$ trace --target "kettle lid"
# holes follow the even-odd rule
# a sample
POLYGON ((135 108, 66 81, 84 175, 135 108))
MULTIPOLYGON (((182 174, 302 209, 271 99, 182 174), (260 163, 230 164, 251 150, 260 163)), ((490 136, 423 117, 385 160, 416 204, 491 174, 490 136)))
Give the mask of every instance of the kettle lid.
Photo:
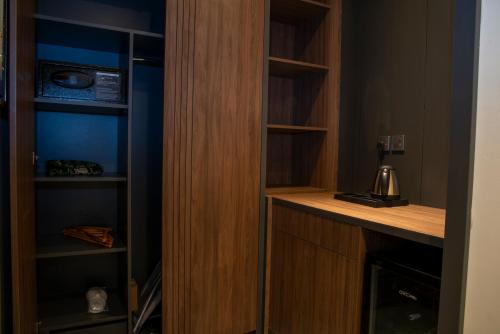
POLYGON ((395 170, 395 168, 393 166, 389 165, 383 165, 379 167, 379 170, 384 170, 386 169, 391 170, 395 170))

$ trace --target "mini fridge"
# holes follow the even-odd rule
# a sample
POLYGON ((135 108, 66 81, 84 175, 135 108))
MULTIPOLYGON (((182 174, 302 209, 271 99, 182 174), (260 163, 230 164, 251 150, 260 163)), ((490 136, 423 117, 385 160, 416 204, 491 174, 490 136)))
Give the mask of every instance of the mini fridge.
POLYGON ((437 330, 440 284, 440 262, 429 264, 425 261, 435 261, 436 257, 430 258, 426 255, 405 257, 400 254, 379 254, 370 256, 370 266, 371 272, 369 284, 369 308, 367 320, 368 334, 436 334, 437 330))

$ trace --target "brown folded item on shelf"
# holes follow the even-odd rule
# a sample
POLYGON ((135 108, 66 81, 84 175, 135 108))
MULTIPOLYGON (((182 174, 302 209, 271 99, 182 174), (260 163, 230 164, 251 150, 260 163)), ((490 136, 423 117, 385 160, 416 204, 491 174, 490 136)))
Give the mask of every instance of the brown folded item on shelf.
POLYGON ((94 244, 100 245, 104 247, 111 248, 114 240, 112 234, 112 229, 103 227, 83 226, 77 226, 79 227, 65 228, 62 233, 66 236, 76 238, 94 244))
POLYGON ((112 237, 99 237, 91 236, 87 234, 79 232, 73 231, 66 231, 64 235, 80 239, 87 242, 100 245, 105 247, 110 248, 112 247, 113 243, 112 237))
POLYGON ((65 231, 64 235, 71 237, 77 238, 86 242, 99 245, 104 247, 111 248, 113 244, 113 242, 112 237, 97 237, 91 236, 85 233, 74 231, 65 231))

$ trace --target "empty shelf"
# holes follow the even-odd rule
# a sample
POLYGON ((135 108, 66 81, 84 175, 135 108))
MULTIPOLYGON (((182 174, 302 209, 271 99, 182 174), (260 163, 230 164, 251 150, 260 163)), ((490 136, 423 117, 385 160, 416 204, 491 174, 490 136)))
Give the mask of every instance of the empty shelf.
POLYGON ((286 125, 268 124, 267 127, 268 131, 272 133, 288 133, 292 134, 297 133, 318 132, 326 132, 329 130, 326 128, 320 127, 306 126, 286 125))
POLYGON ((77 239, 78 238, 67 237, 61 234, 41 238, 37 242, 37 258, 41 259, 73 256, 94 255, 126 252, 127 248, 121 240, 115 236, 114 237, 113 248, 108 248, 96 245, 77 239))
POLYGON ((36 109, 39 110, 60 112, 75 113, 100 114, 111 114, 126 115, 128 111, 128 105, 95 101, 68 100, 62 99, 38 97, 34 99, 36 109))
POLYGON ((88 183, 111 182, 109 183, 126 182, 128 178, 120 174, 112 173, 105 173, 101 176, 73 176, 63 177, 40 175, 35 176, 35 182, 42 183, 88 183))
POLYGON ((40 325, 41 329, 47 331, 58 331, 83 326, 89 326, 127 319, 127 311, 120 299, 114 293, 108 294, 108 311, 100 314, 92 314, 88 313, 86 299, 84 294, 80 297, 76 298, 60 299, 42 302, 38 305, 40 325))
POLYGON ((266 187, 266 195, 270 196, 274 195, 283 194, 306 193, 310 193, 321 192, 325 191, 325 189, 315 187, 307 186, 268 186, 270 187, 266 187))
POLYGON ((328 66, 320 65, 306 62, 287 59, 283 58, 273 57, 269 57, 269 71, 270 75, 284 77, 295 77, 304 75, 308 74, 319 73, 325 73, 329 70, 328 66))

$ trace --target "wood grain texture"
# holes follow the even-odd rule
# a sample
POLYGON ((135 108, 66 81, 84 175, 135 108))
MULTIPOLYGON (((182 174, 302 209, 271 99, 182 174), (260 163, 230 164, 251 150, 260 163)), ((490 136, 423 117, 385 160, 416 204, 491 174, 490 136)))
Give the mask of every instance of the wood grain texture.
POLYGON ((265 287, 264 320, 264 332, 266 333, 269 328, 270 316, 270 303, 271 281, 271 270, 273 242, 273 213, 272 215, 273 205, 272 196, 279 194, 304 193, 322 192, 326 190, 323 189, 310 187, 277 187, 273 188, 266 188, 266 201, 267 205, 266 230, 267 228, 266 237, 267 237, 266 244, 266 250, 265 287))
POLYGON ((273 232, 270 303, 270 318, 269 325, 274 333, 342 333, 349 334, 359 333, 361 314, 362 281, 364 258, 361 228, 339 223, 293 209, 273 205, 272 212, 273 232))
POLYGON ((276 205, 272 207, 274 216, 280 219, 274 219, 273 230, 282 232, 307 241, 313 244, 337 253, 351 259, 357 259, 358 255, 357 250, 357 246, 360 241, 360 227, 348 224, 335 222, 333 220, 313 215, 304 211, 276 205))
POLYGON ((365 228, 436 246, 441 246, 444 238, 445 218, 446 210, 416 205, 411 205, 403 207, 387 208, 374 208, 346 202, 333 199, 333 194, 329 192, 317 193, 280 194, 272 196, 275 203, 294 205, 305 210, 313 211, 329 217, 334 217, 338 220, 356 224, 365 228))
POLYGON ((264 2, 249 0, 175 0, 167 2, 164 174, 163 276, 164 314, 163 331, 167 333, 245 333, 256 329, 258 240, 260 192, 261 112, 262 94, 264 2))
POLYGON ((272 262, 273 240, 273 215, 272 210, 273 206, 273 202, 271 196, 266 198, 267 209, 266 226, 267 230, 266 235, 266 255, 265 280, 265 287, 264 291, 265 295, 264 312, 264 333, 268 333, 270 326, 270 319, 271 297, 271 284, 272 262))
POLYGON ((9 5, 9 38, 10 45, 9 56, 9 88, 10 150, 11 228, 12 267, 13 329, 15 334, 35 334, 37 321, 36 264, 35 214, 34 195, 34 169, 33 165, 34 139, 34 110, 33 106, 34 86, 34 21, 33 17, 35 5, 33 0, 12 0, 9 5))
POLYGON ((327 128, 319 127, 304 126, 284 125, 268 124, 267 128, 269 132, 278 133, 292 133, 290 134, 297 133, 318 132, 327 132, 328 130, 327 128))
POLYGON ((269 57, 269 71, 270 75, 282 77, 290 77, 292 78, 305 75, 309 73, 324 73, 328 71, 328 67, 326 66, 307 62, 275 57, 269 57))
POLYGON ((313 132, 299 135, 273 134, 268 136, 267 145, 267 185, 310 186, 336 190, 338 135, 338 119, 340 100, 340 71, 341 13, 341 1, 333 1, 328 4, 284 1, 278 1, 274 5, 270 23, 270 67, 268 109, 268 124, 283 124, 324 128, 326 133, 319 135, 313 132), (285 13, 292 4, 295 9, 303 5, 313 6, 321 12, 305 20, 278 20, 280 9, 285 13))

